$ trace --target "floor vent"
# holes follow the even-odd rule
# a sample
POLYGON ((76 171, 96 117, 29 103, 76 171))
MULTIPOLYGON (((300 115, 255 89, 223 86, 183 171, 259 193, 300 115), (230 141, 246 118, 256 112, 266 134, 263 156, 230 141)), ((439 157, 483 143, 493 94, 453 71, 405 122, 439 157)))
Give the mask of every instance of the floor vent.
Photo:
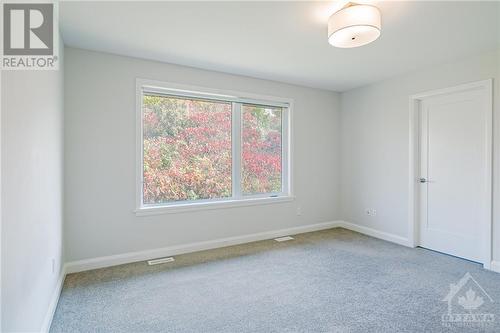
POLYGON ((274 240, 278 242, 282 242, 292 240, 295 238, 288 236, 284 236, 286 237, 275 238, 274 240))
POLYGON ((160 264, 167 263, 175 261, 176 260, 172 257, 165 257, 167 258, 162 258, 150 260, 148 261, 148 265, 156 265, 160 264))

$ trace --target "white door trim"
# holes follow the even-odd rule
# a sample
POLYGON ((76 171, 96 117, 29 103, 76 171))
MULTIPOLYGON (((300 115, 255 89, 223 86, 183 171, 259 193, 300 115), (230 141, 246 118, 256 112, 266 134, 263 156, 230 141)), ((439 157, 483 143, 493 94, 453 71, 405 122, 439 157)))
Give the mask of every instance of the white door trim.
POLYGON ((0 331, 2 331, 2 290, 2 253, 2 199, 2 195, 1 197, 2 189, 2 181, 1 176, 2 172, 1 168, 2 164, 2 156, 1 149, 2 145, 1 138, 2 137, 1 132, 2 125, 1 121, 2 117, 2 109, 1 104, 2 106, 1 96, 2 86, 1 88, 2 76, 2 71, 0 71, 0 331))
POLYGON ((409 97, 409 201, 409 211, 408 238, 410 246, 415 247, 419 245, 419 188, 417 184, 419 173, 420 158, 419 135, 419 107, 420 103, 424 98, 469 90, 483 90, 487 101, 487 110, 486 143, 485 147, 486 151, 486 160, 487 170, 485 175, 487 186, 484 197, 486 203, 485 221, 483 221, 483 237, 486 241, 484 245, 482 266, 486 269, 490 269, 492 258, 492 153, 493 135, 492 131, 493 121, 493 100, 492 79, 486 80, 478 81, 447 88, 429 91, 413 95, 409 97))

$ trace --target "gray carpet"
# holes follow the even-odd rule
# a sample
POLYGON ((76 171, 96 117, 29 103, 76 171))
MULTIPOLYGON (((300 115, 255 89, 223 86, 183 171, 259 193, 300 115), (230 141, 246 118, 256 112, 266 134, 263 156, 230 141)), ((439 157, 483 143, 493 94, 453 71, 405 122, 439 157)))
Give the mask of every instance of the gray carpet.
POLYGON ((50 332, 309 332, 470 332, 477 331, 500 332, 500 274, 483 270, 479 264, 423 249, 410 249, 343 229, 332 229, 299 235, 293 241, 278 243, 272 240, 177 256, 175 262, 156 266, 149 266, 143 262, 73 274, 67 276, 50 332), (457 283, 468 271, 494 301, 492 303, 469 278, 452 305, 453 314, 494 314, 493 321, 465 322, 442 323, 442 315, 447 313, 447 303, 442 301, 450 290, 450 284, 457 283), (469 289, 476 293, 464 296, 469 289))

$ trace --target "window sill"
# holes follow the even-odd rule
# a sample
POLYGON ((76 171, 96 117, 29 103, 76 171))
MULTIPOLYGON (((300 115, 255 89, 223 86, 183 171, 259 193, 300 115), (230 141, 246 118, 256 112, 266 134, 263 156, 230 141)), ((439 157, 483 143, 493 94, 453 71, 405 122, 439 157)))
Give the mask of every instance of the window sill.
POLYGON ((136 216, 146 216, 167 214, 187 212, 217 209, 223 209, 249 206, 273 204, 290 202, 294 200, 294 196, 283 196, 281 197, 249 198, 247 199, 232 200, 208 202, 192 203, 150 207, 144 207, 136 209, 134 212, 136 216))

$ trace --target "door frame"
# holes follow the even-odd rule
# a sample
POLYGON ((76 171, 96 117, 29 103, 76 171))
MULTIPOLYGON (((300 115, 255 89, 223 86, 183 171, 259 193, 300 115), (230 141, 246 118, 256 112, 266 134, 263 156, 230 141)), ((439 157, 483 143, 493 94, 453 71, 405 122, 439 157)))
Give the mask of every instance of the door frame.
POLYGON ((446 88, 434 90, 416 94, 409 97, 409 208, 408 242, 411 247, 417 247, 420 243, 420 218, 419 214, 420 188, 418 184, 420 169, 420 109, 421 101, 429 97, 471 90, 483 90, 486 106, 484 112, 486 112, 486 143, 484 148, 486 151, 486 172, 485 174, 486 190, 484 194, 484 199, 486 203, 485 210, 485 217, 482 223, 482 237, 485 241, 483 245, 482 256, 482 262, 484 269, 490 269, 492 260, 492 208, 493 198, 492 194, 493 146, 493 98, 492 79, 488 79, 446 88))

